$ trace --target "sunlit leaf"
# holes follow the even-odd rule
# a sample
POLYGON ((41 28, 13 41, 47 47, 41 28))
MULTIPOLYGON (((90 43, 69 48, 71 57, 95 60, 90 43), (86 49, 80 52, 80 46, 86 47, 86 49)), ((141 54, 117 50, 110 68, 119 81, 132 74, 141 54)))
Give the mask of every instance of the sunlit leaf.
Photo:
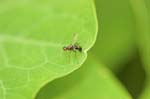
POLYGON ((87 55, 86 52, 89 48, 91 48, 96 39, 97 25, 95 11, 94 6, 92 0, 59 0, 61 1, 53 0, 1 0, 0 3, 0 99, 33 99, 40 88, 49 82, 56 78, 66 75, 71 72, 80 67, 86 58, 87 55), (73 40, 73 35, 75 34, 79 35, 77 41, 83 49, 83 53, 65 52, 61 49, 65 46, 72 44, 73 40))
POLYGON ((55 80, 47 85, 43 88, 42 88, 37 97, 37 99, 131 99, 130 95, 127 92, 109 70, 104 66, 95 60, 94 59, 93 57, 90 57, 82 67, 78 70, 74 72, 68 76, 55 80))

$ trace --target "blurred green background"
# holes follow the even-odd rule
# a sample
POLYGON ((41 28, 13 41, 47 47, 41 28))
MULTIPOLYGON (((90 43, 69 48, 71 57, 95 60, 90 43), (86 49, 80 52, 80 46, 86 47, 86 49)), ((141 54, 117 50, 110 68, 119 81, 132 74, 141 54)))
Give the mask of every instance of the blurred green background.
MULTIPOLYGON (((95 55, 95 57, 107 66, 114 72, 117 77, 130 93, 133 97, 134 99, 138 99, 143 91, 144 90, 150 86, 145 84, 148 82, 149 77, 150 55, 150 33, 149 28, 150 28, 149 24, 150 20, 149 14, 150 10, 149 8, 150 4, 150 0, 96 0, 96 2, 95 2, 97 10, 99 26, 99 33, 97 41, 92 51, 95 55)), ((145 95, 140 99, 146 99, 150 98, 149 95, 150 93, 147 91, 145 95)))

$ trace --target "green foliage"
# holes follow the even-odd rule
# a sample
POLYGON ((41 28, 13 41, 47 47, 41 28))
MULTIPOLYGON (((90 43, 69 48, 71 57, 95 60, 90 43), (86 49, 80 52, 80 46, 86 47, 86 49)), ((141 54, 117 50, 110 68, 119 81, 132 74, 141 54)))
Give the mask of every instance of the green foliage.
POLYGON ((150 81, 149 77, 150 73, 150 18, 150 0, 96 0, 95 6, 93 0, 18 0, 0 0, 0 99, 149 99, 150 97, 150 81), (83 48, 83 52, 64 51, 62 47, 77 43, 83 48), (98 23, 99 25, 99 32, 98 29, 98 23), (96 44, 94 46, 95 40, 96 44), (91 51, 91 47, 93 47, 91 51))
POLYGON ((113 75, 106 67, 101 64, 93 57, 92 58, 90 54, 88 57, 88 58, 81 68, 71 74, 67 76, 56 80, 44 87, 39 94, 38 98, 36 99, 131 99, 127 92, 113 75))
POLYGON ((62 76, 66 75, 80 67, 86 58, 87 55, 86 52, 93 44, 95 42, 97 31, 97 25, 95 12, 93 3, 89 0, 76 0, 72 1, 68 0, 59 1, 53 0, 25 0, 27 1, 21 0, 14 0, 16 1, 9 0, 5 1, 1 0, 0 3, 0 60, 0 99, 31 99, 35 96, 39 89, 52 80, 62 76), (72 43, 73 35, 76 33, 78 36, 78 41, 83 48, 84 53, 77 53, 77 54, 69 52, 64 52, 62 48, 72 43), (78 60, 75 59, 78 58, 78 60))
POLYGON ((150 87, 150 77, 149 79, 150 71, 150 27, 149 29, 150 25, 150 9, 149 4, 150 6, 150 1, 148 0, 136 0, 138 1, 134 0, 131 0, 131 3, 133 11, 136 17, 135 16, 136 21, 137 39, 138 48, 139 48, 142 61, 143 65, 147 75, 145 87, 141 96, 140 99, 146 99, 150 98, 150 93, 149 95, 150 91, 149 89, 150 87))
POLYGON ((96 0, 97 13, 99 22, 99 33, 97 41, 94 47, 94 52, 97 57, 109 67, 114 71, 118 72, 121 67, 122 69, 121 63, 130 60, 130 59, 134 53, 135 44, 134 43, 135 38, 132 37, 134 37, 135 29, 135 24, 133 19, 134 19, 130 6, 129 0, 96 0))

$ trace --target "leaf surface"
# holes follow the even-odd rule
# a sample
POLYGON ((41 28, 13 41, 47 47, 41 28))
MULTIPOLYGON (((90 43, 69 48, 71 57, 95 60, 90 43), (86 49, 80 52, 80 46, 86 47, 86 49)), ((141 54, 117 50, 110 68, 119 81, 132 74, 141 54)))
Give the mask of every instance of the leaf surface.
POLYGON ((43 88, 42 88, 37 97, 37 99, 131 99, 130 95, 127 92, 123 87, 108 69, 92 57, 90 56, 82 67, 76 71, 69 75, 62 78, 57 79, 47 85, 43 88))
POLYGON ((94 43, 96 39, 97 29, 97 23, 94 6, 92 0, 60 0, 59 2, 56 0, 1 0, 0 3, 0 99, 33 99, 40 88, 52 80, 57 78, 68 74, 80 67, 86 58, 88 49, 90 49, 94 43), (83 49, 83 53, 65 52, 62 50, 63 46, 67 46, 73 43, 73 35, 75 34, 79 35, 77 41, 83 49))

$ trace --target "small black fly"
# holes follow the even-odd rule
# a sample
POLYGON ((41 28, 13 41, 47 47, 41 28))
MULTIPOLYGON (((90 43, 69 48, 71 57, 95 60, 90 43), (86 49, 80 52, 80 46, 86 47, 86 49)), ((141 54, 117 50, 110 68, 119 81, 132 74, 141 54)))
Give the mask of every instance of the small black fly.
POLYGON ((71 45, 65 46, 63 48, 64 51, 71 51, 76 52, 77 51, 82 52, 82 48, 76 41, 77 37, 77 36, 76 34, 73 38, 73 40, 76 42, 72 44, 71 45))
POLYGON ((72 51, 76 52, 77 51, 82 52, 82 47, 77 43, 73 44, 67 46, 64 46, 63 49, 65 51, 72 51))

